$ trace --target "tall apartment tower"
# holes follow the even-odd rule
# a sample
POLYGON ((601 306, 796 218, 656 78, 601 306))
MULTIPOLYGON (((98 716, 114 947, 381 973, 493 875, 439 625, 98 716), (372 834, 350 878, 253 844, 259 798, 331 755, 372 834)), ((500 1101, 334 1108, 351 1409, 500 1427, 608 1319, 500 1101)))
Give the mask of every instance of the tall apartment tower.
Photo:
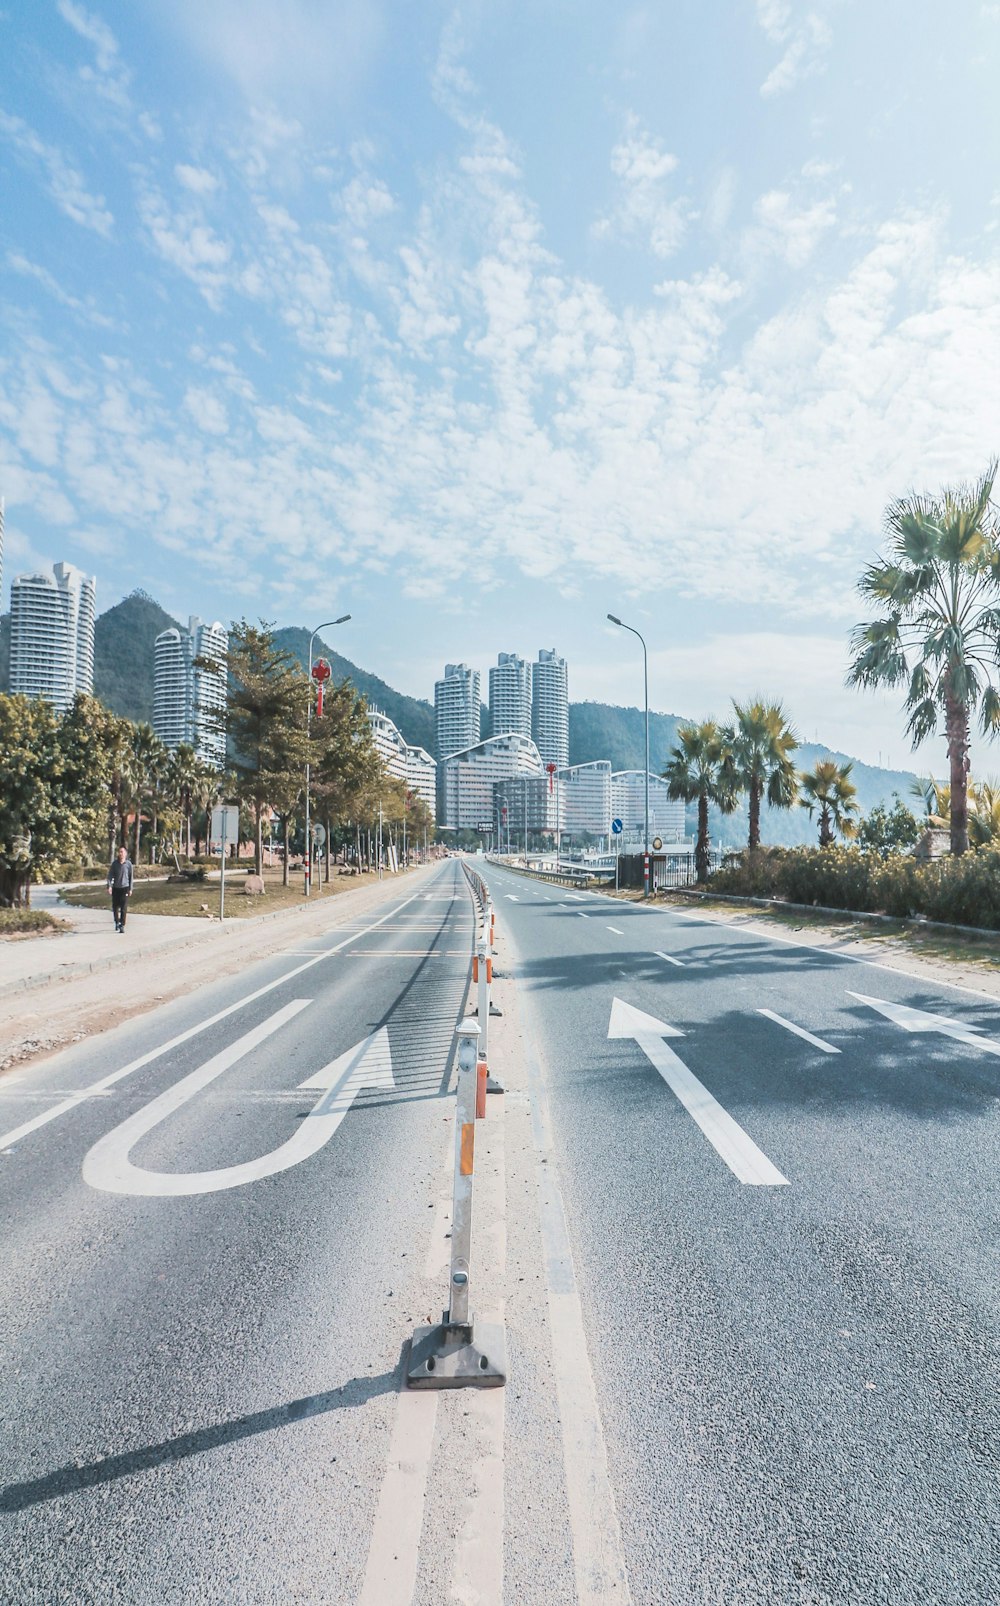
POLYGON ((566 661, 557 655, 556 650, 540 649, 537 664, 532 666, 532 712, 531 731, 532 737, 544 763, 553 762, 563 769, 569 765, 568 679, 566 661))
POLYGON ((200 667, 196 659, 218 661, 226 655, 229 634, 218 621, 206 625, 196 616, 190 616, 187 629, 172 626, 157 636, 155 642, 153 727, 160 738, 171 751, 183 742, 193 746, 201 760, 218 768, 224 767, 226 753, 225 735, 216 723, 226 704, 226 677, 200 667))
POLYGON ((16 575, 11 588, 10 691, 47 699, 59 713, 66 712, 77 692, 93 693, 96 580, 68 563, 56 563, 51 574, 16 575))
POLYGON ((446 665, 444 678, 435 682, 434 704, 435 708, 436 755, 438 762, 454 753, 475 745, 480 739, 480 674, 463 663, 446 665))
POLYGON ((2 609, 3 579, 4 533, 4 513, 5 509, 4 498, 0 496, 0 609, 2 609))
POLYGON ((509 733, 516 733, 530 740, 532 736, 532 665, 514 653, 499 653, 496 667, 491 667, 489 673, 489 693, 490 731, 493 736, 509 733))

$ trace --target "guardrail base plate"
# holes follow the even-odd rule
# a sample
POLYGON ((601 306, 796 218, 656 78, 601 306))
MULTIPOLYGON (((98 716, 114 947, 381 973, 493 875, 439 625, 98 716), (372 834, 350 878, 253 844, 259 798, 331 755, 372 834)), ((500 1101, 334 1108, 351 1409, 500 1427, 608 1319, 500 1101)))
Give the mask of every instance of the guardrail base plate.
POLYGON ((505 1331, 502 1324, 482 1321, 451 1324, 446 1316, 440 1324, 415 1328, 406 1365, 406 1383, 409 1388, 499 1387, 505 1385, 507 1374, 505 1331))

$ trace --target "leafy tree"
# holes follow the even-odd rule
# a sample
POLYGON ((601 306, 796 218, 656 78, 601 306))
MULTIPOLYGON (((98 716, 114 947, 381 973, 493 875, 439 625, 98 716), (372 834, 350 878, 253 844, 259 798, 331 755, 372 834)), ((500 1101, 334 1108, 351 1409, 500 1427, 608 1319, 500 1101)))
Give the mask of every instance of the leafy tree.
MULTIPOLYGON (((83 857, 96 815, 85 806, 80 809, 75 792, 77 775, 61 741, 62 723, 47 701, 19 695, 0 695, 0 905, 29 906, 31 876, 46 865, 83 857)), ((87 792, 93 797, 97 791, 88 778, 87 792)))
POLYGON ((207 666, 227 675, 227 705, 219 724, 227 733, 236 795, 251 809, 255 836, 255 865, 258 875, 263 871, 262 830, 265 811, 272 804, 279 813, 289 811, 298 788, 304 784, 306 699, 310 692, 308 679, 289 652, 276 647, 273 630, 264 620, 254 627, 245 618, 232 626, 224 663, 207 666))
POLYGON ((980 783, 975 790, 975 811, 970 815, 969 824, 970 844, 977 849, 1000 845, 1000 785, 991 781, 980 783))
POLYGON ((869 566, 859 582, 859 591, 880 609, 879 617, 858 626, 852 636, 853 661, 847 684, 864 687, 906 686, 907 729, 914 748, 936 731, 940 714, 944 717, 950 777, 949 811, 952 854, 968 850, 968 757, 970 718, 977 710, 983 735, 993 735, 1000 727, 1000 694, 993 681, 1000 652, 1000 541, 991 500, 997 465, 994 461, 976 485, 945 490, 936 497, 912 494, 891 504, 884 519, 890 554, 869 566))
POLYGON ((837 833, 846 838, 853 837, 857 831, 855 816, 859 813, 856 789, 850 777, 853 766, 851 762, 839 765, 832 759, 817 761, 813 770, 800 774, 800 786, 805 795, 798 800, 811 816, 819 810, 819 844, 822 849, 831 846, 837 833))
POLYGON ((921 833, 921 825, 910 810, 906 808, 898 793, 893 793, 894 803, 891 811, 882 803, 875 805, 861 821, 857 831, 857 840, 860 847, 867 851, 878 853, 884 858, 897 851, 903 851, 916 843, 921 833))
POLYGON ((678 739, 663 773, 671 797, 698 804, 698 824, 695 851, 695 864, 698 883, 703 884, 708 880, 710 848, 709 805, 714 802, 724 814, 733 811, 736 798, 731 758, 722 732, 714 720, 708 720, 698 725, 683 724, 678 727, 678 739))
POLYGON ((724 767, 725 782, 734 793, 745 791, 748 795, 749 828, 748 847, 752 852, 760 846, 760 812, 764 798, 771 807, 789 809, 796 801, 798 786, 797 772, 792 757, 799 744, 780 703, 769 703, 759 697, 745 704, 733 703, 735 720, 721 732, 727 751, 724 767))

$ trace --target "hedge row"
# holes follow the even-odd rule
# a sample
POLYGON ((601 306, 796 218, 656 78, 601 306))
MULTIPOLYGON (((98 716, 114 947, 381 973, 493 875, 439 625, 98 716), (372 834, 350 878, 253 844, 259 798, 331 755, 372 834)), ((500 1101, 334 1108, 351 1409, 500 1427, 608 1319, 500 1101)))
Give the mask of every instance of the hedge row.
POLYGON ((899 852, 884 859, 851 846, 822 849, 762 848, 729 861, 711 877, 711 891, 751 897, 766 897, 860 912, 882 913, 903 918, 920 916, 937 921, 1000 930, 1000 851, 989 849, 923 864, 899 852))

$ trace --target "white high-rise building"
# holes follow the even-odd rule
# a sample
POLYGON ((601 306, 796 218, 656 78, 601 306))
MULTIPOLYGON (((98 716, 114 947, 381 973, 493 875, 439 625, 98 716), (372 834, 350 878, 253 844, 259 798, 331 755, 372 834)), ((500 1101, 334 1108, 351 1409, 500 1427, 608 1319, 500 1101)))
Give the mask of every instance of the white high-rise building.
POLYGON ((0 610, 2 610, 3 580, 4 533, 4 519, 5 507, 4 498, 0 496, 0 610))
POLYGON ((16 575, 11 590, 10 686, 12 693, 46 698, 58 712, 65 712, 78 692, 93 693, 96 578, 86 576, 73 565, 57 563, 51 574, 16 575))
POLYGON ((408 744, 390 718, 376 708, 370 708, 367 713, 374 746, 389 774, 403 780, 409 791, 416 794, 427 804, 433 820, 436 812, 436 778, 437 766, 433 758, 421 747, 408 744))
MULTIPOLYGON (((644 771, 630 770, 611 774, 611 804, 613 816, 621 819, 623 824, 622 849, 637 850, 642 848, 645 824, 645 786, 644 771)), ((671 798, 667 782, 660 775, 649 774, 649 813, 650 843, 658 837, 665 843, 682 842, 684 838, 685 808, 683 801, 671 798)))
POLYGON ((569 765, 568 675, 566 660, 558 656, 555 649, 540 649, 537 663, 532 666, 532 711, 531 734, 544 763, 554 763, 561 769, 569 765))
POLYGON ((489 669, 489 703, 491 736, 512 732, 519 734, 530 740, 532 736, 532 665, 514 653, 499 653, 497 665, 489 669))
POLYGON ((225 734, 216 723, 226 706, 226 673, 214 673, 196 663, 198 659, 219 662, 224 659, 228 646, 228 633, 219 621, 207 625, 196 616, 190 616, 187 629, 172 626, 157 636, 155 643, 153 727, 160 738, 171 751, 183 742, 193 746, 201 759, 217 768, 224 767, 226 752, 225 734))
POLYGON ((478 670, 473 670, 463 663, 446 665, 444 678, 435 682, 435 721, 436 755, 439 763, 451 754, 466 749, 480 740, 480 675, 478 670))

